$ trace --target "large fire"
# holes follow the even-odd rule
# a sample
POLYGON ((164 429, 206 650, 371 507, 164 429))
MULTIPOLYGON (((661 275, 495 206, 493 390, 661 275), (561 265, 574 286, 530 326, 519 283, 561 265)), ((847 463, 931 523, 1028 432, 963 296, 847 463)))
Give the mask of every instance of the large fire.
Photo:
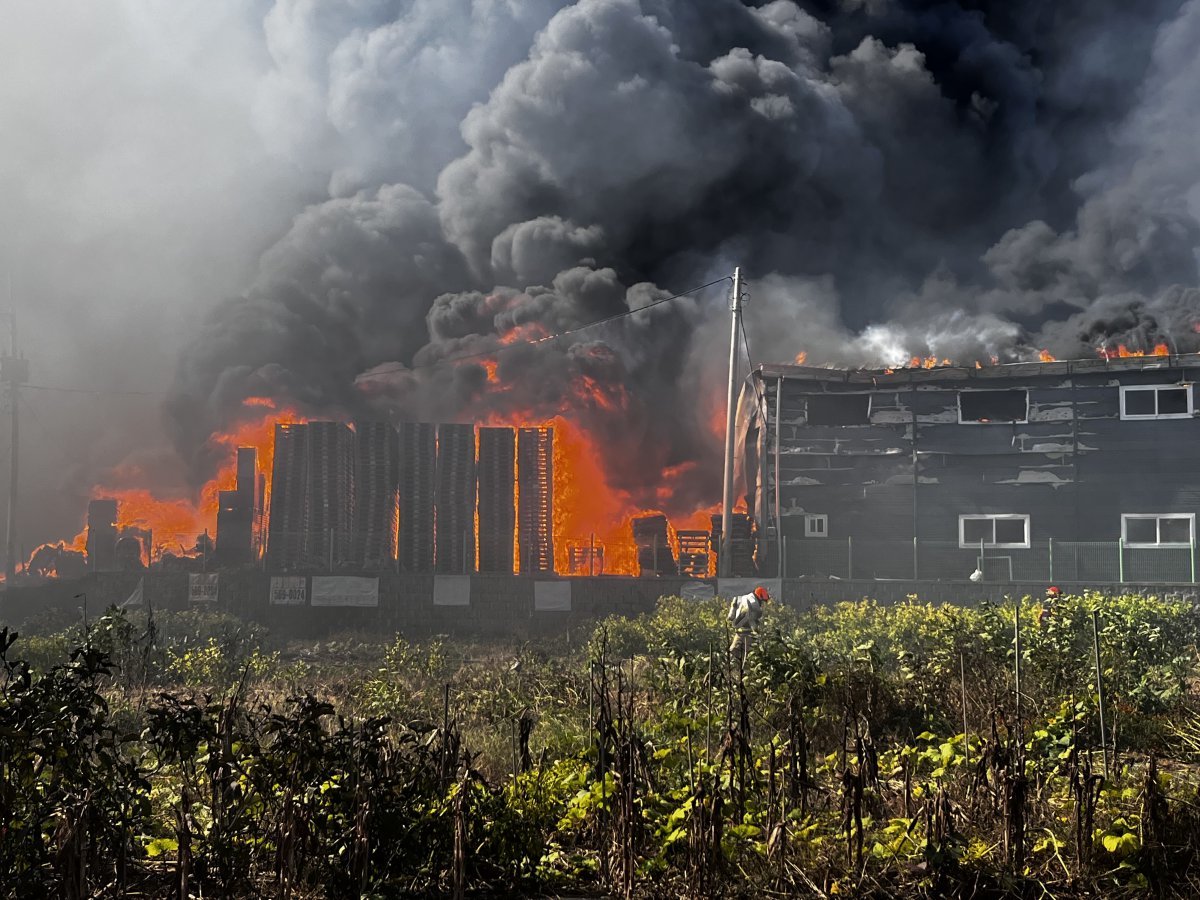
MULTIPOLYGON (((147 565, 165 553, 187 554, 193 552, 205 534, 215 536, 220 491, 236 487, 236 450, 243 446, 257 449, 257 466, 268 495, 273 454, 274 424, 306 421, 291 409, 283 408, 270 398, 252 397, 243 401, 244 419, 227 432, 215 434, 209 439, 209 448, 222 462, 217 474, 200 488, 198 496, 160 496, 138 483, 145 480, 144 473, 135 468, 117 467, 110 478, 92 488, 91 499, 109 498, 118 501, 117 531, 135 535, 144 541, 142 559, 147 565)), ((83 553, 86 549, 87 525, 69 543, 64 541, 63 549, 83 553)))
POLYGON ((1097 354, 1105 359, 1153 356, 1170 356, 1170 349, 1166 343, 1159 342, 1149 351, 1138 349, 1131 350, 1124 344, 1118 344, 1115 348, 1103 346, 1097 348, 1097 354))

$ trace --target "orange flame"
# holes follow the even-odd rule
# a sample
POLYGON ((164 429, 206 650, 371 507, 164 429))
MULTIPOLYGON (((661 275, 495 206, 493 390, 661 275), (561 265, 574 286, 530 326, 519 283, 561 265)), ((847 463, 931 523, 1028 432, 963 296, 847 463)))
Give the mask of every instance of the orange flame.
POLYGON ((1044 349, 1039 352, 1039 361, 1043 362, 1043 363, 1056 361, 1056 358, 1048 351, 1044 349))
POLYGON ((808 354, 807 351, 800 351, 795 358, 795 365, 804 365, 806 362, 808 354))
MULTIPOLYGON (((215 536, 220 491, 236 488, 236 449, 250 446, 257 450, 257 468, 265 486, 264 506, 269 495, 275 423, 306 422, 291 409, 281 408, 271 398, 253 397, 243 401, 246 419, 227 432, 215 434, 208 441, 209 448, 223 460, 217 474, 200 488, 197 496, 160 496, 143 486, 130 486, 146 477, 138 467, 119 467, 110 472, 110 478, 94 487, 90 493, 91 499, 112 499, 118 502, 117 528, 149 532, 154 546, 142 556, 145 563, 165 550, 190 552, 203 533, 215 536)), ((86 551, 87 531, 86 526, 69 543, 70 549, 80 552, 86 551)))
POLYGON ((1097 348, 1097 354, 1104 359, 1144 357, 1148 355, 1155 356, 1170 356, 1170 350, 1168 344, 1159 342, 1155 345, 1150 352, 1140 349, 1130 350, 1126 344, 1118 344, 1116 348, 1102 346, 1097 348))
POLYGON ((952 361, 948 359, 939 359, 933 355, 923 358, 914 355, 909 361, 908 367, 915 368, 931 369, 940 366, 948 366, 952 365, 952 361))

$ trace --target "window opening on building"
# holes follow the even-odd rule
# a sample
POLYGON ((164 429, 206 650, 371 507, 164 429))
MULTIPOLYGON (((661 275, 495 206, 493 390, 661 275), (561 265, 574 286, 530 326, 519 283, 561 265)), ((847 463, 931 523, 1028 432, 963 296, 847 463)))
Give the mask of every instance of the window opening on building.
POLYGON ((979 514, 977 515, 960 515, 959 520, 959 547, 966 548, 990 547, 1003 548, 1026 548, 1030 547, 1029 532, 1030 517, 1026 515, 1008 514, 979 514))
POLYGON ((959 410, 959 422, 964 423, 988 424, 993 423, 1017 423, 1026 421, 1028 413, 1028 391, 1015 390, 997 390, 963 391, 958 394, 959 410))
POLYGON ((808 395, 806 420, 808 425, 829 426, 860 425, 869 424, 870 402, 870 394, 822 394, 808 395))
POLYGON ((1122 538, 1126 547, 1165 547, 1188 548, 1194 544, 1195 514, 1123 514, 1122 519, 1122 538))
POLYGON ((828 536, 828 516, 824 514, 806 514, 805 519, 805 536, 823 538, 828 536))
POLYGON ((1161 419, 1190 417, 1194 410, 1191 386, 1178 385, 1138 385, 1120 386, 1121 404, 1121 419, 1161 419))

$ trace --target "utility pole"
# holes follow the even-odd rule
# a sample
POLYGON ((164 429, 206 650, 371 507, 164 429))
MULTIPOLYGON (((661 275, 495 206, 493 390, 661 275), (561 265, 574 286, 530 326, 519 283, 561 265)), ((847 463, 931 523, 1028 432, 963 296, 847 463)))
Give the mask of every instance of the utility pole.
POLYGON ((736 388, 739 356, 738 343, 741 319, 741 267, 735 267, 730 305, 731 319, 730 356, 729 361, 722 509, 722 528, 718 564, 718 575, 725 577, 731 576, 732 542, 732 516, 734 501, 734 470, 735 418, 736 388))
POLYGON ((28 360, 18 356, 15 310, 10 317, 10 353, 0 359, 0 380, 7 386, 10 409, 10 481, 7 516, 5 570, 6 588, 11 588, 16 574, 17 546, 16 534, 17 530, 18 473, 19 425, 18 419, 19 387, 28 382, 29 368, 28 360))

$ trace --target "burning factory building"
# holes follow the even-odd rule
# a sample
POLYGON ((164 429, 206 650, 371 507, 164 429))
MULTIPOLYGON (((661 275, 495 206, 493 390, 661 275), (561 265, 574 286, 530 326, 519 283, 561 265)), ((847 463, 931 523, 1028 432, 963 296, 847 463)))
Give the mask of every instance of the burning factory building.
POLYGON ((853 370, 765 364, 754 371, 742 395, 741 437, 744 441, 749 505, 757 524, 756 549, 761 569, 788 577, 937 580, 1188 583, 1196 580, 1196 515, 1200 502, 1200 435, 1195 380, 1200 371, 1200 354, 1125 356, 1105 354, 1096 359, 969 367, 945 365, 853 370))

